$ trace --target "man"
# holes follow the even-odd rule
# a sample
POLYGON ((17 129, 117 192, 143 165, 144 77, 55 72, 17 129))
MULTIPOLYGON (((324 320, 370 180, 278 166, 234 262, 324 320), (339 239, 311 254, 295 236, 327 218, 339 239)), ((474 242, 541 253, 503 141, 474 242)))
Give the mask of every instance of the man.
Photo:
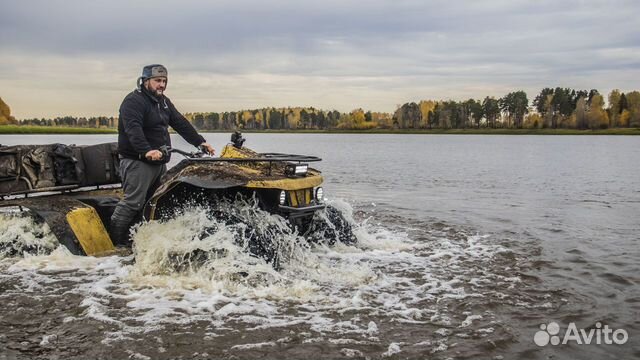
POLYGON ((213 155, 215 150, 176 109, 164 92, 167 86, 167 70, 163 65, 155 64, 143 67, 142 75, 137 82, 137 89, 127 95, 120 106, 118 132, 118 151, 120 159, 120 171, 124 196, 118 204, 111 218, 110 236, 114 244, 125 245, 129 242, 129 230, 132 223, 140 214, 146 202, 160 184, 160 178, 166 171, 166 165, 170 156, 159 151, 162 146, 171 147, 171 142, 168 130, 169 125, 189 143, 204 150, 213 155))

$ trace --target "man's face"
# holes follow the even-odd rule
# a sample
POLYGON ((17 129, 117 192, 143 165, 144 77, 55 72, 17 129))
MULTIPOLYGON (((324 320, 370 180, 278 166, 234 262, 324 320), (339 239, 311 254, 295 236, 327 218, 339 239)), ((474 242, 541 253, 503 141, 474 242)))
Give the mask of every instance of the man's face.
POLYGON ((167 78, 165 77, 154 77, 156 78, 152 78, 145 81, 145 85, 148 91, 149 90, 153 95, 157 96, 161 96, 166 88, 167 84, 167 78))

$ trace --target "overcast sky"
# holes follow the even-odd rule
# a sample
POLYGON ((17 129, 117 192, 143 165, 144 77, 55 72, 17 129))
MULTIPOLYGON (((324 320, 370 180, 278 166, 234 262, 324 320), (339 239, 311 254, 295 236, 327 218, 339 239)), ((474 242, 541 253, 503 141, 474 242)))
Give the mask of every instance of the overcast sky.
POLYGON ((116 115, 122 98, 133 88, 144 64, 163 63, 169 70, 168 94, 181 112, 206 111, 228 111, 274 106, 309 106, 329 110, 349 111, 359 107, 367 110, 393 112, 399 104, 424 99, 480 99, 487 95, 498 97, 515 90, 525 90, 531 101, 542 87, 595 88, 606 94, 615 87, 625 91, 640 89, 640 1, 515 0, 461 1, 365 0, 282 1, 278 0, 174 1, 0 0, 0 97, 11 106, 13 115, 20 119, 34 117, 116 115))

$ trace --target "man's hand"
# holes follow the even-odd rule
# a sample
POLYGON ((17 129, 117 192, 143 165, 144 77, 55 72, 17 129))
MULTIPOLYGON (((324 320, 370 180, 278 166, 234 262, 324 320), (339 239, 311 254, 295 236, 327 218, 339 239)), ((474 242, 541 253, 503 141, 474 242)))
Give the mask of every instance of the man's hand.
POLYGON ((162 159, 163 157, 163 155, 161 151, 157 150, 150 150, 145 154, 145 158, 152 161, 158 161, 162 159))
POLYGON ((206 143, 202 143, 200 146, 201 149, 206 150, 207 153, 212 156, 215 154, 215 149, 209 144, 205 142, 206 143))

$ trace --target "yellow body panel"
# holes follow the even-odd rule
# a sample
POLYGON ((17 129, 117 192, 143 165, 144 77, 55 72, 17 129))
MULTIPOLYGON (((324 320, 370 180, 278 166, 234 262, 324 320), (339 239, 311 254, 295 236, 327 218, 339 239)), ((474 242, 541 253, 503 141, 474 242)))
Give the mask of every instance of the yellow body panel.
MULTIPOLYGON (((323 183, 323 179, 317 170, 309 169, 309 173, 306 177, 292 178, 285 178, 273 180, 256 180, 248 181, 246 187, 251 188, 260 188, 289 190, 297 190, 316 187, 323 183)), ((223 150, 220 156, 222 158, 245 158, 254 157, 258 154, 247 148, 237 148, 231 145, 226 145, 223 150)), ((248 172, 252 170, 253 165, 243 164, 242 167, 248 172)))
POLYGON ((244 148, 239 149, 231 145, 226 145, 223 149, 223 150, 220 156, 222 158, 247 158, 253 155, 253 151, 246 149, 242 149, 244 148))
POLYGON ((318 175, 312 175, 307 177, 299 178, 289 178, 274 180, 253 181, 249 181, 245 187, 252 188, 272 188, 286 190, 296 190, 308 188, 312 188, 318 186, 322 184, 323 180, 322 176, 318 175))
POLYGON ((67 214, 66 218, 71 228, 85 253, 90 256, 102 256, 112 254, 115 250, 111 240, 100 218, 94 208, 91 207, 75 208, 67 214))
POLYGON ((308 188, 309 189, 294 190, 288 191, 291 204, 291 206, 296 207, 300 207, 309 205, 311 201, 311 197, 312 189, 308 188))

